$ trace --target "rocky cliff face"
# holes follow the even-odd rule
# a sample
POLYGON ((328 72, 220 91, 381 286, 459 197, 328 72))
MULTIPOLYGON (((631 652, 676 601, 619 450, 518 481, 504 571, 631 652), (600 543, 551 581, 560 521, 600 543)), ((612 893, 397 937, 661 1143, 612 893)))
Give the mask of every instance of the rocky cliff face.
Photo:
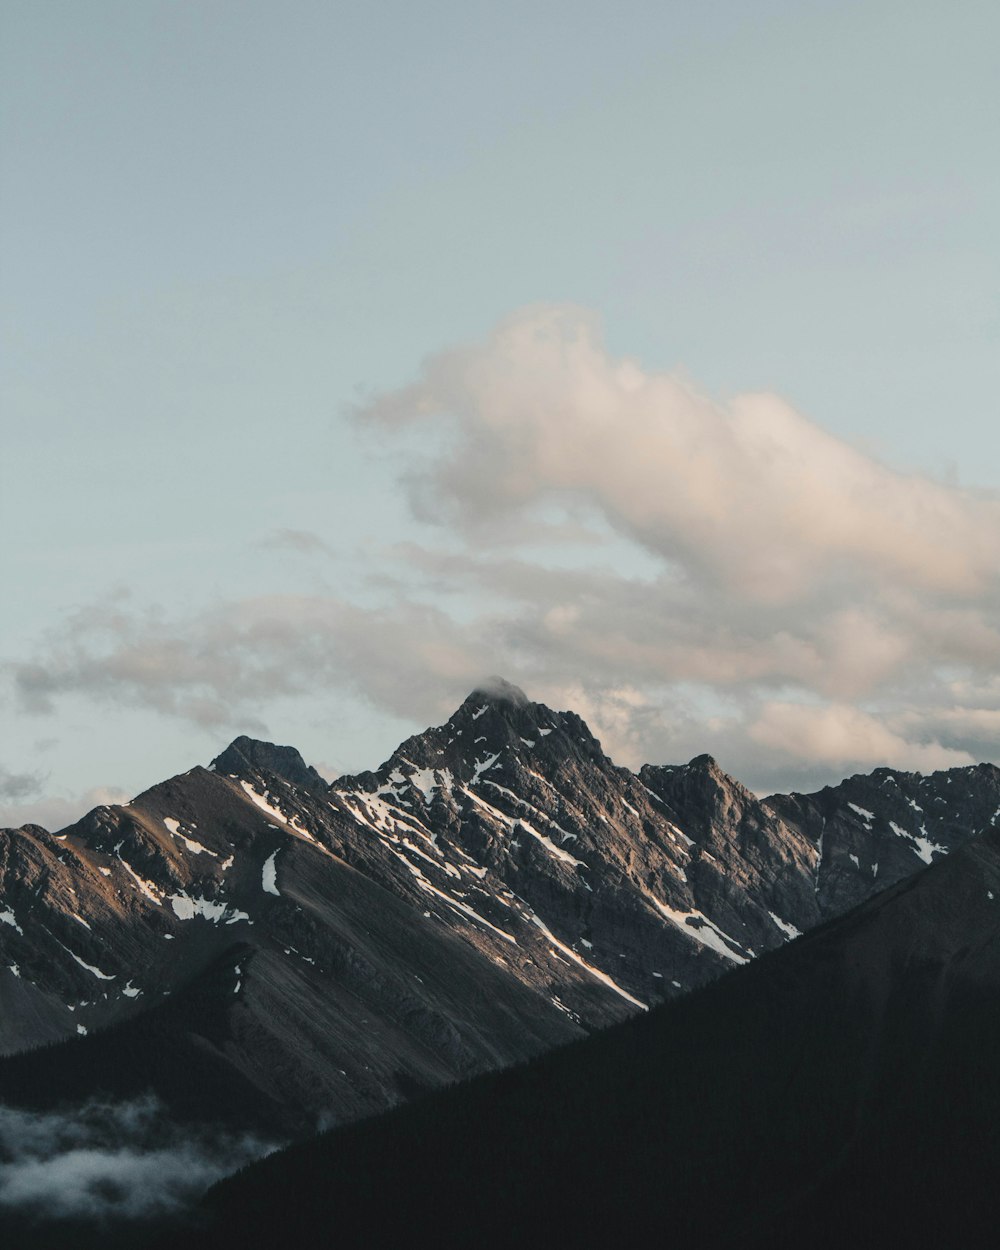
MULTIPOLYGON (((648 766, 636 774, 612 764, 579 716, 533 703, 513 686, 474 692, 445 724, 408 739, 378 770, 326 784, 292 749, 239 738, 210 765, 163 782, 124 806, 102 807, 56 835, 35 827, 0 832, 0 1047, 8 1053, 82 1035, 99 1074, 101 1049, 161 1028, 187 1046, 192 1038, 268 1120, 294 1129, 367 1115, 421 1090, 525 1058, 703 984, 907 876, 996 820, 1000 805, 1000 771, 988 766, 922 777, 881 770, 816 794, 756 798, 705 755, 678 767, 648 766)), ((156 1064, 139 1055, 121 1066, 120 1080, 157 1085, 156 1064)))
POLYGON ((800 829, 818 849, 817 900, 823 916, 835 915, 942 857, 971 837, 994 828, 1000 816, 1000 770, 990 763, 922 775, 879 767, 871 775, 858 775, 811 795, 773 795, 764 801, 764 807, 784 823, 800 829))

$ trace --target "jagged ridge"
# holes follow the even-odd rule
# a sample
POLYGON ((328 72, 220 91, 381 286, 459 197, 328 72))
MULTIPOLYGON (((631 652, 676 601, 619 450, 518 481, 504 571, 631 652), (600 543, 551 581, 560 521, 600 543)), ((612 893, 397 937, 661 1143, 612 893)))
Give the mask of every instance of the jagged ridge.
POLYGON ((211 1044, 232 1054, 267 1108, 283 1106, 290 1121, 355 1118, 462 1075, 529 1056, 705 983, 912 873, 998 818, 1000 772, 988 765, 922 777, 882 770, 819 793, 757 799, 704 755, 683 766, 645 766, 637 775, 612 763, 580 717, 533 703, 516 687, 497 682, 471 694, 445 724, 409 738, 379 769, 326 784, 295 750, 240 737, 212 763, 153 787, 126 806, 101 807, 58 835, 35 828, 0 833, 0 1044, 10 1051, 126 1022, 175 995, 212 967, 227 967, 223 1035, 211 1044))

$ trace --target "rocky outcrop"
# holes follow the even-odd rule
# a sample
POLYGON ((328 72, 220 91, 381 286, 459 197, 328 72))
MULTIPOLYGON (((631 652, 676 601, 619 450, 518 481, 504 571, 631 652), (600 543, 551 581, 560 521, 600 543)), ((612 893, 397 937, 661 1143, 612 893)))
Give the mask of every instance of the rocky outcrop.
POLYGON ((324 793, 329 785, 312 766, 306 764, 298 750, 289 746, 281 746, 240 735, 210 765, 210 770, 232 775, 238 774, 247 769, 254 770, 273 775, 305 790, 317 793, 324 793))

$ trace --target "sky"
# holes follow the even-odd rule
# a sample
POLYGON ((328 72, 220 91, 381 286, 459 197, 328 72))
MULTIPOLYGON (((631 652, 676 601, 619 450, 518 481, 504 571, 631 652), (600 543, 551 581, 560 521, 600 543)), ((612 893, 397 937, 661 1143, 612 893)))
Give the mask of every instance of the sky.
POLYGON ((552 707, 578 710, 620 764, 681 762, 706 750, 756 791, 810 789, 881 764, 924 771, 1000 758, 1000 314, 1000 181, 995 66, 1000 10, 986 2, 751 0, 518 3, 272 0, 0 0, 0 423, 0 825, 33 820, 53 828, 213 757, 239 732, 294 745, 328 777, 378 765, 404 736, 443 720, 478 682, 499 673, 552 707))

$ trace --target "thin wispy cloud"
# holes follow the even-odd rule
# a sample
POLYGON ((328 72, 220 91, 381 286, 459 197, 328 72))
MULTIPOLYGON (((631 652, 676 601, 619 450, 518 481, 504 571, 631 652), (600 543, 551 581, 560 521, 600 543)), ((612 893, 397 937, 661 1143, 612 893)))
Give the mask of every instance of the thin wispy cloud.
POLYGON ((0 766, 0 801, 17 801, 29 799, 39 793, 44 783, 43 775, 36 773, 13 773, 0 766))
POLYGON ((287 551, 307 556, 331 556, 335 554, 334 549, 319 535, 311 531, 285 528, 275 531, 261 540, 260 546, 281 551, 287 551))
MULTIPOLYGON (((16 828, 25 825, 38 825, 50 830, 59 830, 77 820, 81 814, 99 806, 125 803, 133 796, 119 786, 100 786, 89 788, 79 793, 64 795, 36 792, 36 797, 0 800, 0 828, 16 828)), ((44 782, 39 782, 39 790, 44 789, 44 782)))

